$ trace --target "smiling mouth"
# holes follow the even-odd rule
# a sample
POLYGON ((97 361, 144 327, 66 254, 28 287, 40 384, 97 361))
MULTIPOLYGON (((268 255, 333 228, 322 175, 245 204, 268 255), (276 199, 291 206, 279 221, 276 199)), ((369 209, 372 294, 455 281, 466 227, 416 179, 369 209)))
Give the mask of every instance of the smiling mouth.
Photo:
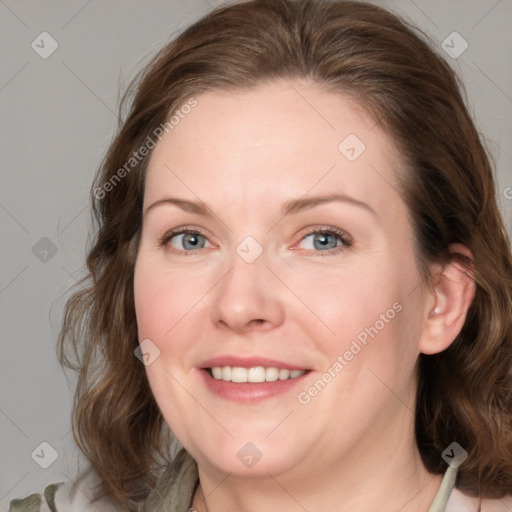
POLYGON ((221 367, 204 368, 210 377, 216 380, 221 380, 226 382, 243 383, 259 383, 289 380, 297 378, 308 372, 310 370, 293 370, 274 367, 268 367, 258 366, 249 368, 225 366, 221 367))

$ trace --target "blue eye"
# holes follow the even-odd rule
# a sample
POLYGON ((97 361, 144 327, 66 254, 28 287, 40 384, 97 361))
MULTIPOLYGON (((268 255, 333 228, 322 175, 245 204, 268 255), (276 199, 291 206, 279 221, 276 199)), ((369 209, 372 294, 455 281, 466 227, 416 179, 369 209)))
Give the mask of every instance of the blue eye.
POLYGON ((186 252, 191 252, 195 250, 204 248, 207 240, 206 237, 196 230, 188 229, 181 229, 183 230, 168 233, 162 238, 161 243, 162 245, 166 245, 170 244, 175 249, 186 252))
POLYGON ((194 249, 203 248, 205 245, 205 240, 203 236, 196 233, 185 233, 178 235, 175 238, 183 237, 181 241, 185 249, 194 249))
POLYGON ((308 235, 304 237, 303 241, 309 239, 307 238, 312 238, 313 244, 313 248, 319 250, 329 249, 333 249, 338 246, 339 238, 331 233, 320 233, 316 232, 318 233, 313 233, 308 235))
MULTIPOLYGON (((309 232, 301 239, 301 243, 310 239, 307 247, 303 248, 308 254, 324 256, 338 253, 352 246, 352 241, 351 237, 339 229, 332 227, 318 228, 309 232)), ((184 255, 192 255, 198 250, 212 246, 205 235, 195 229, 187 228, 182 228, 178 230, 168 232, 160 239, 160 245, 172 247, 175 251, 180 252, 184 255)))
POLYGON ((336 228, 330 227, 329 228, 317 229, 313 230, 302 238, 301 243, 309 239, 310 239, 309 247, 304 248, 315 252, 320 252, 322 256, 328 254, 332 254, 345 249, 352 245, 351 239, 342 231, 336 228))

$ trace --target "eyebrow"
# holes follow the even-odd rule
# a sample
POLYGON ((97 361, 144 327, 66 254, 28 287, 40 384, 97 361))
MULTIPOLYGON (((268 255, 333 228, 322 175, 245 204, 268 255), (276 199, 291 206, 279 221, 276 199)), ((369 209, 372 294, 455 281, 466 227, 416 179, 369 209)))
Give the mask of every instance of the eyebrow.
MULTIPOLYGON (((310 196, 289 200, 282 205, 281 214, 283 217, 288 215, 295 214, 301 211, 332 202, 339 202, 348 203, 366 210, 375 216, 377 216, 374 210, 368 204, 344 194, 327 194, 329 195, 310 196)), ((210 208, 207 207, 205 203, 192 201, 175 197, 165 197, 156 201, 147 207, 144 212, 145 215, 158 206, 165 204, 171 204, 176 206, 184 211, 208 217, 212 216, 210 208)))
POLYGON ((289 200, 283 204, 281 212, 283 216, 284 216, 296 213, 300 211, 312 208, 316 206, 332 202, 341 202, 348 203, 366 210, 376 216, 375 212, 368 204, 344 194, 327 194, 329 195, 310 196, 289 200))

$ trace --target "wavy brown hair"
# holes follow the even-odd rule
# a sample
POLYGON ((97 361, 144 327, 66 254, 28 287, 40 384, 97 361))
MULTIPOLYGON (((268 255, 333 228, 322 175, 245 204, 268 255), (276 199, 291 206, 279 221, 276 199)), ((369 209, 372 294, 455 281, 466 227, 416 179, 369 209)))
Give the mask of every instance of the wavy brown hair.
POLYGON ((459 470, 457 487, 468 494, 499 499, 512 489, 512 266, 510 244, 497 205, 491 162, 468 111, 465 88, 446 61, 434 51, 426 35, 388 11, 368 3, 351 1, 277 0, 255 0, 222 6, 197 21, 161 50, 133 81, 121 100, 119 130, 104 159, 93 184, 92 202, 96 234, 87 258, 88 275, 66 305, 58 347, 60 363, 79 372, 73 411, 73 430, 76 441, 102 480, 98 496, 107 496, 124 509, 136 512, 155 484, 160 470, 170 462, 169 449, 172 437, 152 395, 143 365, 133 354, 138 344, 133 292, 133 273, 141 227, 145 171, 152 151, 132 164, 119 180, 120 170, 186 100, 207 90, 244 89, 282 79, 306 78, 320 87, 356 98, 395 141, 407 171, 401 178, 402 192, 415 231, 415 248, 419 265, 428 283, 428 264, 450 261, 449 244, 460 243, 471 249, 473 260, 463 262, 474 276, 477 291, 461 332, 450 347, 439 355, 419 355, 416 418, 416 440, 426 468, 433 473, 442 473, 446 467, 440 453, 455 440, 470 454, 459 470))

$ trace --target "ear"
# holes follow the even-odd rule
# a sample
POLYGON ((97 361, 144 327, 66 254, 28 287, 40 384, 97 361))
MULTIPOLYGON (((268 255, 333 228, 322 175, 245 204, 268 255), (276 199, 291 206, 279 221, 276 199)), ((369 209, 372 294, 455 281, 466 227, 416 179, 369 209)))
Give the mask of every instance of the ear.
POLYGON ((460 244, 452 244, 449 252, 454 256, 451 261, 440 268, 436 267, 432 272, 432 283, 426 303, 424 327, 419 345, 420 351, 425 354, 434 354, 442 351, 449 347, 459 333, 464 324, 468 310, 474 298, 476 287, 473 274, 473 265, 469 269, 465 267, 457 260, 457 255, 462 255, 473 261, 472 255, 468 248, 460 244))

